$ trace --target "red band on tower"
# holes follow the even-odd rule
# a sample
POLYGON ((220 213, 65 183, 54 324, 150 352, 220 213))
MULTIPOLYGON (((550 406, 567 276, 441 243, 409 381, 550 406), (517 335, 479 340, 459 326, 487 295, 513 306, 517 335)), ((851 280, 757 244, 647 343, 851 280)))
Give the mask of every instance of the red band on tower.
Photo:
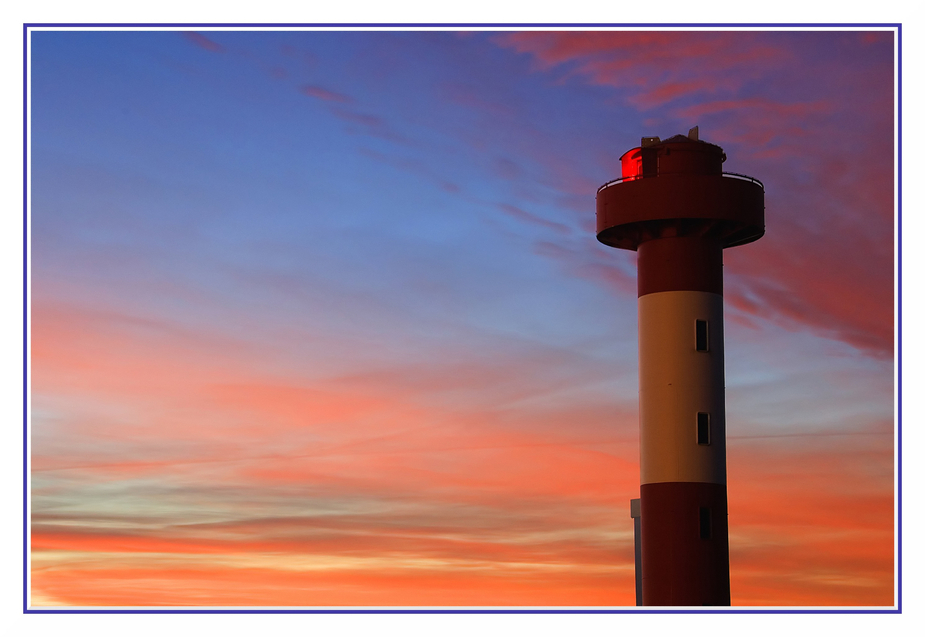
POLYGON ((719 239, 714 237, 682 236, 649 240, 638 246, 638 296, 652 293, 668 291, 700 291, 723 295, 723 275, 722 245, 719 239))

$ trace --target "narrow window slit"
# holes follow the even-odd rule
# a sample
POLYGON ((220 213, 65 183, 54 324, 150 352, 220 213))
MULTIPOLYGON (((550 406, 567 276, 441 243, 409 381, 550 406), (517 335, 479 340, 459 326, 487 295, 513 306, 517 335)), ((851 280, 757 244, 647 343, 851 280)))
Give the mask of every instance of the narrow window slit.
POLYGON ((710 417, 708 413, 698 412, 697 415, 697 445, 710 445, 710 417))
POLYGON ((696 319, 696 350, 705 352, 709 350, 708 327, 708 322, 705 320, 696 319))
POLYGON ((699 509, 700 517, 700 539, 711 539, 712 533, 711 509, 706 507, 702 507, 699 509))

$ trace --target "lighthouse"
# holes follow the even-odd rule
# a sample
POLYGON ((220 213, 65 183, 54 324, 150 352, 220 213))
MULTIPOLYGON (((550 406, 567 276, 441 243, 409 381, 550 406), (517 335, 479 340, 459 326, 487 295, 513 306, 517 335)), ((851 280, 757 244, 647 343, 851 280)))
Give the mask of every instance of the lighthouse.
POLYGON ((721 147, 700 140, 698 128, 665 140, 650 136, 621 156, 621 177, 600 187, 596 195, 597 239, 610 247, 637 251, 639 363, 640 469, 639 539, 641 551, 642 606, 721 606, 730 604, 726 470, 723 311, 723 250, 755 241, 764 235, 764 186, 755 178, 722 171, 726 156, 721 147))

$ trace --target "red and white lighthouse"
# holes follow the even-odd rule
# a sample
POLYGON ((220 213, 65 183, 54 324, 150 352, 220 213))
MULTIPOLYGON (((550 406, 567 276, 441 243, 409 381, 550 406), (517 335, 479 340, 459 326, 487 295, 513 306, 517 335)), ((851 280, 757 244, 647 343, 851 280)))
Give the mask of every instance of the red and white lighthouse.
POLYGON ((599 188, 597 195, 597 239, 608 246, 638 251, 639 392, 641 485, 640 494, 642 604, 680 606, 730 605, 725 443, 725 388, 723 334, 723 249, 757 240, 764 234, 764 189, 759 180, 721 170, 726 156, 720 147, 699 140, 696 127, 686 136, 678 135, 668 139, 648 138, 621 157, 622 177, 599 188))

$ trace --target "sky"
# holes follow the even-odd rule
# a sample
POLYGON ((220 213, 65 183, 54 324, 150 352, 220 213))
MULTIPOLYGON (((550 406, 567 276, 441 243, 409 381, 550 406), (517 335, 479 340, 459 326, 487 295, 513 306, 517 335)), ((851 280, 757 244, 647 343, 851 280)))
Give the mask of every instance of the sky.
POLYGON ((891 606, 894 602, 894 34, 890 32, 598 32, 34 31, 31 35, 31 439, 31 604, 38 606, 627 606, 634 605, 632 499, 639 496, 635 255, 595 241, 595 189, 619 174, 619 157, 646 136, 671 137, 698 124, 701 139, 724 147, 725 170, 757 177, 766 187, 766 236, 724 253, 731 603, 741 606, 891 606))

